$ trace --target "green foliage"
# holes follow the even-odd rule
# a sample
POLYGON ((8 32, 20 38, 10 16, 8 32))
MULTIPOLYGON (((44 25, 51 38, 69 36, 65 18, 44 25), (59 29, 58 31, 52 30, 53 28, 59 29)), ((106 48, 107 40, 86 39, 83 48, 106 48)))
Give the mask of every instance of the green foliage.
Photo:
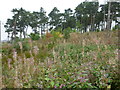
POLYGON ((48 50, 50 50, 56 45, 53 43, 49 43, 47 46, 48 50))
POLYGON ((39 40, 40 38, 39 34, 37 33, 30 33, 29 37, 33 40, 39 40))
POLYGON ((82 27, 82 23, 81 25, 79 21, 76 22, 76 27, 77 31, 81 31, 82 27))
POLYGON ((114 30, 112 31, 119 30, 120 28, 120 26, 119 25, 115 25, 115 28, 114 26, 112 30, 114 30))
POLYGON ((13 43, 13 48, 17 50, 19 53, 21 50, 19 43, 20 42, 22 43, 22 51, 27 51, 31 49, 29 42, 27 40, 23 40, 23 41, 17 41, 13 43))
MULTIPOLYGON (((20 88, 104 88, 106 89, 111 87, 114 88, 119 87, 119 76, 117 61, 117 45, 113 44, 106 44, 105 42, 101 42, 106 39, 102 37, 106 34, 102 33, 99 37, 98 36, 100 44, 96 44, 95 42, 91 44, 93 38, 91 39, 87 36, 96 35, 96 38, 93 39, 97 39, 96 31, 88 34, 84 34, 86 36, 82 36, 84 38, 78 38, 80 42, 81 41, 85 40, 84 43, 86 44, 81 44, 81 42, 75 43, 71 43, 71 41, 69 41, 65 43, 60 42, 60 38, 55 40, 59 40, 59 42, 55 42, 54 43, 52 39, 45 38, 38 41, 30 41, 26 39, 26 40, 22 41, 23 51, 25 52, 21 53, 20 48, 18 43, 14 43, 16 47, 17 51, 16 55, 12 50, 10 55, 5 53, 8 51, 4 52, 3 51, 2 65, 3 65, 2 69, 4 69, 3 73, 3 87, 11 88, 15 87, 20 88), (32 47, 29 47, 30 46, 30 44, 37 47, 39 49, 36 49, 32 47), (24 46, 28 46, 28 48, 24 46)), ((4 49, 10 47, 9 44, 8 47, 6 42, 4 49)), ((110 39, 110 40, 114 39, 114 37, 108 39, 110 39)), ((73 40, 71 38, 76 38, 74 37, 70 37, 71 40, 73 40)), ((80 36, 83 34, 78 34, 80 36)), ((79 33, 75 34, 76 35, 79 33)))
POLYGON ((51 18, 50 23, 50 25, 55 26, 57 29, 57 26, 60 24, 61 20, 60 22, 61 18, 60 20, 61 14, 59 13, 60 11, 56 8, 58 7, 54 7, 52 11, 48 14, 49 18, 51 18))
POLYGON ((8 44, 3 44, 0 50, 2 54, 6 54, 6 55, 11 53, 12 51, 12 46, 6 45, 8 44))
POLYGON ((97 28, 96 32, 100 32, 99 28, 98 30, 97 28))
POLYGON ((56 28, 57 29, 50 31, 53 32, 51 31, 56 31, 62 33, 63 31, 61 27, 60 27, 56 28))
POLYGON ((67 39, 70 37, 70 33, 75 32, 76 32, 76 30, 69 27, 63 30, 63 32, 64 38, 67 39))
POLYGON ((67 39, 70 37, 71 28, 70 27, 65 29, 64 28, 63 35, 64 33, 64 38, 67 39))
POLYGON ((63 33, 58 32, 61 31, 57 29, 56 31, 52 30, 54 31, 51 31, 51 35, 52 34, 54 39, 56 39, 61 38, 62 34, 63 33))
MULTIPOLYGON (((69 36, 68 32, 65 30, 68 29, 70 26, 70 28, 76 30, 74 31, 83 32, 87 32, 88 28, 90 32, 91 31, 94 31, 99 32, 100 28, 102 30, 104 30, 106 26, 107 28, 107 23, 105 27, 103 27, 106 21, 105 19, 109 16, 108 10, 109 10, 108 6, 110 5, 111 8, 110 9, 112 16, 113 17, 110 17, 112 22, 109 24, 111 24, 114 22, 116 23, 115 27, 111 30, 118 30, 120 29, 119 22, 118 18, 120 14, 119 11, 120 13, 119 7, 120 9, 120 3, 118 2, 111 2, 111 6, 109 2, 105 3, 107 4, 101 5, 99 7, 99 2, 82 2, 75 8, 75 12, 70 8, 64 10, 64 13, 60 13, 60 11, 56 8, 58 7, 54 7, 52 11, 47 15, 50 17, 47 17, 45 10, 41 7, 39 12, 33 11, 34 12, 26 11, 26 10, 22 8, 18 9, 16 8, 12 10, 13 15, 11 19, 7 19, 7 21, 5 25, 3 26, 6 28, 5 32, 8 33, 8 39, 9 41, 11 37, 12 40, 15 40, 17 38, 22 38, 23 35, 25 40, 27 34, 27 30, 29 26, 33 29, 37 30, 39 28, 41 31, 41 35, 43 35, 44 29, 45 31, 47 25, 50 25, 50 30, 54 28, 56 30, 60 28, 61 30, 58 32, 64 33, 65 31, 65 38, 66 40, 69 36)), ((39 35, 37 34, 33 34, 33 33, 29 36, 33 39, 31 40, 37 40, 39 39, 39 35)), ((112 25, 110 25, 110 29, 112 26, 112 25)))

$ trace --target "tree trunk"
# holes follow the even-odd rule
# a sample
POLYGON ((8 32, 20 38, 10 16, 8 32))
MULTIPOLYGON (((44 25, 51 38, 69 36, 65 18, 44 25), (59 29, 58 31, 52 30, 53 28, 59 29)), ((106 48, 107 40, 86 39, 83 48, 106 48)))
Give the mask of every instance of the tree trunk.
POLYGON ((92 29, 94 32, 95 30, 95 23, 94 25, 95 21, 95 14, 93 17, 92 29))
POLYGON ((24 40, 26 38, 26 34, 24 30, 23 31, 24 40))
POLYGON ((105 9, 104 12, 104 17, 103 28, 105 31, 105 9))
POLYGON ((84 29, 85 29, 84 32, 87 32, 87 26, 85 26, 84 29))
POLYGON ((42 24, 41 26, 41 37, 43 33, 42 32, 43 32, 42 29, 42 24))
POLYGON ((9 40, 9 32, 8 34, 7 38, 8 36, 8 42, 9 40))
POLYGON ((111 27, 110 23, 111 25, 110 20, 110 16, 111 12, 109 11, 111 11, 110 6, 111 8, 111 2, 109 2, 108 11, 107 24, 106 29, 109 30, 111 29, 110 25, 111 27))
POLYGON ((13 33, 15 40, 16 38, 16 20, 15 18, 14 25, 13 33))
POLYGON ((25 34, 27 35, 28 26, 27 25, 25 34))
POLYGON ((91 16, 91 26, 90 31, 93 31, 93 23, 92 14, 91 16))
POLYGON ((22 32, 20 30, 20 40, 22 37, 22 32))

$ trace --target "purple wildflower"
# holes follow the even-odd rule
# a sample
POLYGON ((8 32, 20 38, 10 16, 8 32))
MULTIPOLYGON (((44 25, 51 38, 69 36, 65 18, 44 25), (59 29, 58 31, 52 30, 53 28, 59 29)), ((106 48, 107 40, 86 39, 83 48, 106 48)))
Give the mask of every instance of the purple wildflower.
POLYGON ((65 86, 64 84, 61 84, 60 87, 61 88, 65 86))
POLYGON ((79 78, 80 82, 86 82, 86 78, 85 77, 81 77, 79 78))
POLYGON ((54 86, 54 88, 57 88, 57 86, 54 86))

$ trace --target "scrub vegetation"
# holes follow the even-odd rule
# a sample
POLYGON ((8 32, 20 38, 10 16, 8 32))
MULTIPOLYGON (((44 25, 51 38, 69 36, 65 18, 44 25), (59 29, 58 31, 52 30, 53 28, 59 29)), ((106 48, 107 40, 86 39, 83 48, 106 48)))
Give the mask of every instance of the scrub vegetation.
POLYGON ((11 44, 9 43, 2 43, 2 82, 2 87, 5 88, 59 88, 119 88, 120 82, 120 73, 118 69, 120 68, 118 58, 118 52, 120 47, 118 47, 118 34, 119 30, 115 30, 117 31, 109 31, 109 33, 105 31, 101 32, 91 32, 82 34, 74 32, 70 33, 70 37, 66 40, 62 34, 60 35, 63 37, 56 37, 56 33, 57 34, 61 32, 57 32, 53 34, 50 33, 45 35, 44 37, 39 40, 32 40, 28 38, 22 41, 17 41, 11 44))
POLYGON ((120 23, 119 19, 120 11, 120 3, 116 1, 117 2, 107 2, 103 5, 99 5, 99 2, 87 2, 87 0, 81 3, 75 8, 74 12, 69 8, 62 13, 55 6, 53 9, 47 16, 44 8, 41 7, 39 11, 35 11, 31 12, 26 10, 22 8, 16 8, 12 9, 13 15, 11 18, 7 20, 6 24, 4 26, 6 29, 5 33, 8 33, 8 42, 1 42, 0 53, 2 64, 0 70, 2 70, 2 74, 0 77, 0 87, 5 88, 106 88, 104 89, 112 88, 110 89, 120 88, 120 59, 119 55, 120 49, 120 23), (29 28, 33 31, 28 35, 29 28))

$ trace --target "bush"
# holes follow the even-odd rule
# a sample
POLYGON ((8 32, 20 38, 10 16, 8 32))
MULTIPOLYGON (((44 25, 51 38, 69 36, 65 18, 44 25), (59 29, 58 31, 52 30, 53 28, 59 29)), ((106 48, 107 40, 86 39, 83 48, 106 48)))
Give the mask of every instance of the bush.
POLYGON ((39 40, 40 36, 39 37, 39 33, 32 33, 28 36, 33 40, 39 40))
MULTIPOLYGON (((28 41, 26 40, 22 41, 21 40, 22 46, 22 51, 26 51, 30 50, 30 45, 28 41)), ((21 51, 20 47, 19 42, 15 42, 17 43, 13 43, 13 48, 15 48, 19 53, 21 51)))
POLYGON ((61 38, 62 37, 62 33, 61 33, 58 31, 52 31, 51 34, 53 35, 54 39, 61 38))
POLYGON ((45 37, 46 35, 46 38, 50 38, 54 36, 50 33, 46 33, 45 37))
POLYGON ((70 37, 71 28, 66 28, 68 29, 64 29, 63 34, 64 34, 64 38, 67 39, 70 37))
POLYGON ((116 26, 112 28, 113 31, 118 30, 120 29, 120 26, 118 25, 114 25, 116 26))
MULTIPOLYGON (((28 43, 29 40, 26 39, 21 42, 20 41, 11 45, 3 44, 3 49, 5 50, 10 49, 11 46, 15 46, 19 51, 22 45, 22 50, 29 50, 22 53, 18 52, 16 54, 16 58, 13 51, 13 47, 12 50, 9 55, 7 52, 9 51, 4 51, 4 53, 2 56, 2 64, 3 74, 2 72, 3 78, 2 76, 3 82, 3 88, 106 88, 104 89, 110 88, 112 89, 120 87, 120 75, 117 64, 119 64, 118 59, 118 52, 117 45, 113 44, 106 44, 103 42, 99 43, 101 44, 92 43, 93 41, 91 40, 95 37, 91 38, 87 35, 91 35, 91 36, 96 34, 96 41, 98 36, 95 32, 91 32, 94 34, 83 34, 85 35, 75 33, 72 38, 78 39, 79 42, 74 44, 69 42, 65 43, 59 42, 60 43, 54 42, 53 43, 54 38, 48 39, 44 36, 46 38, 40 40, 40 42, 38 41, 30 42, 28 43), (76 37, 78 38, 73 37, 76 35, 81 36, 83 37, 76 37), (85 41, 84 44, 81 44, 84 38, 85 41), (30 46, 29 46, 31 42, 31 49, 30 46), (32 47, 33 45, 34 47, 33 49, 32 47)), ((100 38, 103 37, 104 33, 102 33, 98 40, 100 41, 98 42, 105 40, 105 38, 100 38)), ((117 39, 113 37, 109 39, 112 40, 117 39)), ((54 33, 56 33, 55 30, 54 33)), ((71 37, 70 40, 72 40, 71 37)), ((117 37, 117 33, 116 36, 117 37)))
POLYGON ((67 39, 70 37, 70 33, 76 32, 76 30, 74 29, 72 29, 69 27, 63 30, 63 32, 64 38, 67 39))

